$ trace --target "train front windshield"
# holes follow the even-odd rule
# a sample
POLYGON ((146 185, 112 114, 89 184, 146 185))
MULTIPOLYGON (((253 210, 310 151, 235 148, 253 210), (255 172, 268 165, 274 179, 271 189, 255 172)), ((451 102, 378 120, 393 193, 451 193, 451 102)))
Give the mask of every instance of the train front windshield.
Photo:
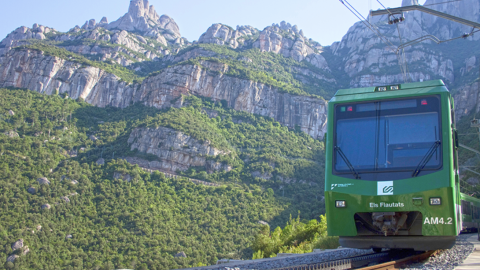
POLYGON ((333 167, 334 174, 369 173, 406 171, 412 172, 420 167, 424 170, 434 170, 441 168, 441 137, 440 96, 431 96, 421 98, 394 100, 388 100, 366 103, 338 104, 335 108, 334 162, 333 167))

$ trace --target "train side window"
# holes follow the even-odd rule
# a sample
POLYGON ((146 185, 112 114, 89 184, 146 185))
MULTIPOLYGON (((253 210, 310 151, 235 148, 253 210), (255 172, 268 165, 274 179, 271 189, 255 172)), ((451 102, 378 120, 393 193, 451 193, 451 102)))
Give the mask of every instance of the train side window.
POLYGON ((470 203, 466 201, 462 200, 461 202, 462 212, 463 215, 471 215, 472 213, 470 203))
POLYGON ((474 208, 474 219, 479 219, 480 217, 480 208, 476 206, 472 207, 474 208))

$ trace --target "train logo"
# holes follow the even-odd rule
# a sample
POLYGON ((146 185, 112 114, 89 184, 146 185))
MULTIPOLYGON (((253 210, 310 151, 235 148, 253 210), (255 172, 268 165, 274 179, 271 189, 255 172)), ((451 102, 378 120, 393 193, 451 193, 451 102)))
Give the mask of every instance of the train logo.
POLYGON ((393 195, 394 193, 393 181, 385 181, 381 182, 377 182, 377 195, 393 195))
POLYGON ((387 186, 383 188, 383 192, 386 193, 393 193, 393 186, 387 186))

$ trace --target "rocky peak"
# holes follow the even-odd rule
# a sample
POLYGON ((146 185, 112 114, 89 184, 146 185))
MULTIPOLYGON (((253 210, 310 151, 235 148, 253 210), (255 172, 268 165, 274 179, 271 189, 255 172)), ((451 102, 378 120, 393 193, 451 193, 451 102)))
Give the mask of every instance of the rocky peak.
POLYGON ((247 38, 254 35, 258 33, 259 31, 251 26, 237 26, 237 29, 235 31, 232 27, 222 24, 213 24, 199 39, 198 43, 211 43, 221 45, 227 45, 233 48, 241 47, 245 42, 247 38))
POLYGON ((258 39, 253 43, 253 47, 258 48, 263 52, 273 52, 293 59, 300 62, 305 60, 317 67, 321 69, 329 69, 324 57, 320 54, 323 48, 320 44, 305 37, 303 31, 299 29, 296 25, 292 26, 284 21, 279 24, 274 24, 271 26, 265 28, 260 34, 258 39))
POLYGON ((156 21, 159 19, 159 15, 156 12, 153 5, 149 5, 149 4, 148 0, 131 0, 130 3, 128 14, 134 18, 140 18, 142 17, 156 21))
POLYGON ((24 26, 19 27, 11 33, 7 35, 7 37, 0 42, 0 56, 1 56, 14 47, 19 46, 24 44, 24 40, 31 39, 43 40, 47 38, 45 35, 52 32, 56 32, 56 30, 52 28, 46 27, 42 25, 35 23, 31 28, 24 26))
POLYGON ((155 10, 154 6, 149 6, 148 0, 130 0, 129 12, 117 20, 111 23, 106 27, 109 29, 117 29, 131 31, 149 32, 147 33, 152 36, 160 34, 157 32, 151 32, 158 28, 168 30, 172 38, 173 39, 181 37, 178 26, 173 19, 166 15, 160 17, 155 10))
POLYGON ((108 25, 108 21, 106 17, 103 17, 101 21, 97 24, 94 18, 90 20, 85 22, 85 23, 81 28, 81 29, 88 30, 92 30, 98 27, 105 27, 108 25))

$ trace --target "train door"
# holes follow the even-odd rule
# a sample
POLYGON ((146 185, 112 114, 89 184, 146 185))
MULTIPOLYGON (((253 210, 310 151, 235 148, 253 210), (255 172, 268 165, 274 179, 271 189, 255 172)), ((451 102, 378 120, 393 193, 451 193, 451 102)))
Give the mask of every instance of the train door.
POLYGON ((458 163, 458 135, 456 129, 455 117, 454 106, 454 100, 451 95, 449 101, 450 105, 450 110, 452 138, 452 155, 453 159, 454 183, 454 194, 457 216, 456 214, 457 220, 457 233, 459 234, 463 227, 462 222, 462 208, 460 202, 461 201, 460 194, 459 172, 458 163))

